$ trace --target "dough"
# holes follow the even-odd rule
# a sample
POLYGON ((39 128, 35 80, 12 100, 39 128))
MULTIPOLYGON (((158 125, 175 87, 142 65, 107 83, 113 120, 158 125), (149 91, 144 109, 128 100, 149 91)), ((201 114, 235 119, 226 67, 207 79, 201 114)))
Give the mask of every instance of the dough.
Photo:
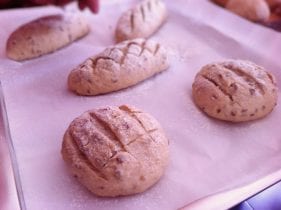
POLYGON ((263 68, 249 61, 237 60, 230 60, 228 61, 220 62, 209 64, 203 67, 197 75, 193 84, 193 96, 195 104, 203 111, 210 116, 222 120, 236 122, 248 121, 263 118, 273 110, 277 102, 277 92, 278 92, 274 76, 272 75, 263 68))
POLYGON ((7 41, 6 50, 7 56, 11 59, 18 61, 29 59, 41 56, 45 54, 53 52, 71 43, 81 37, 85 36, 89 31, 89 27, 87 22, 81 15, 72 13, 66 13, 65 15, 61 14, 42 17, 26 24, 20 27, 11 34, 7 41))
POLYGON ((160 0, 144 0, 132 9, 125 12, 120 18, 117 24, 116 33, 116 41, 118 42, 130 39, 139 38, 146 38, 150 36, 158 30, 167 18, 167 10, 165 4, 160 0))
POLYGON ((169 156, 168 141, 159 123, 150 115, 130 106, 124 105, 119 107, 108 107, 91 110, 86 112, 72 122, 66 132, 64 136, 62 147, 62 156, 74 176, 93 193, 100 196, 111 196, 109 197, 128 195, 139 193, 146 190, 157 182, 162 176, 168 163, 169 156))
POLYGON ((136 84, 168 68, 168 63, 166 51, 161 45, 153 41, 148 41, 144 39, 136 39, 123 42, 106 49, 101 53, 93 57, 89 58, 83 63, 72 71, 71 72, 68 78, 68 83, 69 89, 81 95, 97 95, 119 90, 136 84))

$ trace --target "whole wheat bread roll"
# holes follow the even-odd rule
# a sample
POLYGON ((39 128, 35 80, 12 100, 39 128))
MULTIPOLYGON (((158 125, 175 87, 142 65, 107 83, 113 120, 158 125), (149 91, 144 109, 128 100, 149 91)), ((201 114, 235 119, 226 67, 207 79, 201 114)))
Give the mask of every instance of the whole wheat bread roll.
POLYGON ((89 27, 87 22, 81 15, 77 14, 69 13, 64 14, 60 14, 42 17, 26 24, 21 26, 11 34, 7 41, 6 49, 6 53, 9 58, 15 60, 19 61, 33 58, 41 56, 45 54, 53 52, 71 43, 81 37, 85 35, 89 32, 89 27))
POLYGON ((238 60, 229 60, 227 61, 214 63, 204 66, 197 75, 193 84, 193 97, 196 105, 207 114, 215 118, 227 121, 238 122, 254 120, 264 117, 272 111, 277 103, 278 91, 274 76, 268 72, 262 67, 248 61, 238 60))
POLYGON ((249 20, 256 22, 263 22, 269 19, 270 13, 270 9, 268 5, 265 1, 266 0, 229 0, 226 5, 226 8, 231 11, 237 14, 238 15, 248 19, 249 20))
POLYGON ((136 84, 168 68, 168 63, 166 51, 161 45, 153 41, 142 39, 136 39, 134 40, 125 41, 114 46, 109 47, 99 54, 89 58, 70 73, 68 79, 68 85, 69 89, 81 95, 95 95, 102 94, 122 89, 136 84))
POLYGON ((133 8, 125 12, 120 18, 117 24, 116 32, 115 37, 116 35, 116 41, 118 42, 130 39, 141 38, 146 38, 150 36, 157 31, 167 18, 167 10, 165 4, 160 0, 144 0, 133 8))
POLYGON ((139 193, 146 190, 157 182, 163 174, 168 163, 169 156, 168 141, 159 123, 150 115, 130 106, 124 105, 119 107, 108 107, 91 110, 83 114, 72 122, 64 135, 62 147, 62 156, 74 176, 85 186, 96 195, 103 196, 111 196, 109 197, 128 195, 139 193))

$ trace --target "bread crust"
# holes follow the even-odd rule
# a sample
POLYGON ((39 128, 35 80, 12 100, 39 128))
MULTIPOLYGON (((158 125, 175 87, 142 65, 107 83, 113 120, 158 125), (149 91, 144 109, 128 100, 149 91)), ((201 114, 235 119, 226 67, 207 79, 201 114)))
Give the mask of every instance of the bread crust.
POLYGON ((109 47, 99 54, 89 58, 70 73, 68 79, 68 85, 69 89, 81 95, 95 95, 102 94, 122 89, 136 84, 168 68, 168 61, 165 49, 159 44, 153 41, 149 41, 144 39, 136 39, 123 42, 111 47, 109 47))
POLYGON ((116 41, 118 42, 131 39, 140 38, 147 38, 157 31, 165 21, 167 18, 167 10, 165 4, 160 0, 144 0, 133 8, 127 11, 122 15, 118 21, 115 34, 116 41))
POLYGON ((136 194, 144 191, 156 183, 163 174, 168 163, 169 156, 168 141, 159 123, 150 115, 128 105, 124 105, 119 107, 108 107, 91 110, 83 114, 72 122, 64 135, 61 153, 72 174, 93 193, 100 196, 109 196, 111 197, 136 194))
POLYGON ((261 67, 249 61, 237 60, 229 60, 227 61, 214 63, 204 66, 196 76, 193 85, 193 96, 195 104, 208 115, 215 118, 227 121, 237 122, 248 121, 262 118, 271 112, 277 103, 278 91, 274 76, 261 67))
POLYGON ((35 20, 23 25, 13 32, 10 36, 7 41, 6 48, 6 53, 9 58, 18 61, 34 58, 53 52, 61 48, 86 35, 89 31, 89 27, 87 22, 81 15, 77 14, 68 13, 66 14, 61 14, 46 16, 35 20))

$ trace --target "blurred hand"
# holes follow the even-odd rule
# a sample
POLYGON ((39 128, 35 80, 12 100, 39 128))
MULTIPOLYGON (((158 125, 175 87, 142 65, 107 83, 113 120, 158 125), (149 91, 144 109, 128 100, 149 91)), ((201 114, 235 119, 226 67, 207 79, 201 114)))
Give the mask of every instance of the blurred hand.
POLYGON ((86 7, 90 8, 91 11, 95 13, 98 13, 99 9, 99 0, 79 0, 79 8, 82 10, 86 7))
POLYGON ((277 6, 276 6, 273 11, 273 13, 277 14, 277 15, 281 16, 281 5, 277 6))
MULTIPOLYGON (((65 5, 73 1, 74 0, 24 0, 20 1, 6 0, 0 0, 0 8, 18 7, 35 6, 49 5, 51 4, 61 6, 65 5)), ((99 0, 78 0, 78 4, 80 9, 82 10, 88 7, 92 12, 97 13, 99 10, 99 0)))
POLYGON ((279 5, 280 7, 281 1, 281 0, 266 0, 266 1, 271 8, 275 7, 279 5))

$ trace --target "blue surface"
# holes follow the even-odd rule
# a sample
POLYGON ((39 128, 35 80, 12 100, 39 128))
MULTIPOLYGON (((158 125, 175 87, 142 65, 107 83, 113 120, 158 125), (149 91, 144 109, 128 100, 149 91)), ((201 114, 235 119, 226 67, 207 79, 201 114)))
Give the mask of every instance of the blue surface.
POLYGON ((244 202, 238 205, 233 208, 230 209, 233 210, 277 210, 281 210, 281 182, 280 182, 265 190, 251 198, 244 202))
POLYGON ((231 209, 232 210, 253 210, 253 209, 249 204, 247 201, 245 202, 244 202, 231 209))

